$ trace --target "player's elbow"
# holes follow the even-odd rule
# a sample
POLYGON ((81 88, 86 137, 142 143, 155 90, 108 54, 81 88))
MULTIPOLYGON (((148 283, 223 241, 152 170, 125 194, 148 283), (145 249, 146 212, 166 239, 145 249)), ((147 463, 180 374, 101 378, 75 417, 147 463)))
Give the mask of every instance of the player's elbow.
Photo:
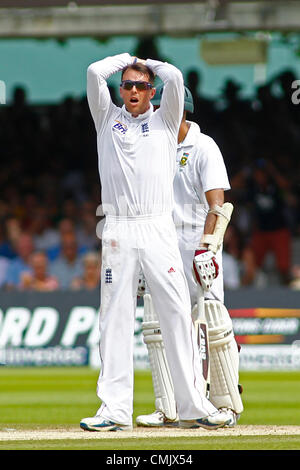
POLYGON ((171 65, 173 74, 173 81, 177 83, 182 86, 184 86, 184 81, 182 72, 177 68, 171 65))
POLYGON ((96 70, 97 66, 96 68, 96 62, 95 62, 91 64, 90 64, 87 69, 87 75, 88 77, 93 76, 97 74, 96 70))
POLYGON ((183 86, 184 81, 182 72, 176 67, 174 65, 167 63, 163 64, 166 66, 164 76, 161 77, 165 84, 168 83, 180 84, 183 86))

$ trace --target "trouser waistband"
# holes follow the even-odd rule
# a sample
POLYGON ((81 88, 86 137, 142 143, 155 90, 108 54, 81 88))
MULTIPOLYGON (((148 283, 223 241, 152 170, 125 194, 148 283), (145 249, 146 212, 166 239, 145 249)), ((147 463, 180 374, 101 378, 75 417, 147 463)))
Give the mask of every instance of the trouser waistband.
POLYGON ((129 223, 136 222, 140 223, 145 222, 165 221, 169 220, 173 222, 172 214, 168 213, 163 213, 161 214, 146 214, 135 216, 124 216, 106 215, 106 221, 109 222, 125 222, 129 223))

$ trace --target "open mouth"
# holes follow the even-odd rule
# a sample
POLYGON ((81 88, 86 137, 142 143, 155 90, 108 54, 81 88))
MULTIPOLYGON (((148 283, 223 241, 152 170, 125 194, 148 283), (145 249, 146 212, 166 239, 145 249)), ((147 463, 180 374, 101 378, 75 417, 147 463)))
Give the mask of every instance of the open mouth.
POLYGON ((130 100, 130 102, 134 104, 137 103, 138 103, 138 98, 132 97, 130 100))

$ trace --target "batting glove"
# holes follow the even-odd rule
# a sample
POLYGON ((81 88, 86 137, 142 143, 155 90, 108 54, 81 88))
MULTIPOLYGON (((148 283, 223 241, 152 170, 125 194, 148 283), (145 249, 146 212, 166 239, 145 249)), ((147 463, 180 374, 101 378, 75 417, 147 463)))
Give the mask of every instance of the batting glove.
POLYGON ((193 263, 193 274, 196 282, 200 284, 205 291, 209 291, 211 287, 213 280, 218 276, 219 268, 218 264, 215 258, 213 253, 209 250, 204 249, 200 249, 195 251, 193 263))

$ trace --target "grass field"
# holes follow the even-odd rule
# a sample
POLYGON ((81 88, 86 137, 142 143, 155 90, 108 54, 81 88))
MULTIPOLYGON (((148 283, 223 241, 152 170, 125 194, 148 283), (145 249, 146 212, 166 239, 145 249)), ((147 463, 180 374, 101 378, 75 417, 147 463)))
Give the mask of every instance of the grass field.
MULTIPOLYGON (((1 367, 0 372, 0 431, 7 431, 46 430, 71 430, 78 429, 80 419, 87 416, 93 416, 99 405, 96 391, 97 371, 87 368, 11 368, 1 367)), ((32 439, 17 440, 0 440, 0 450, 21 449, 82 449, 109 450, 170 449, 191 450, 195 449, 216 450, 300 450, 300 435, 268 435, 234 436, 222 435, 222 429, 218 436, 212 435, 180 437, 159 436, 151 438, 135 437, 105 438, 91 439, 36 440, 32 439)), ((239 426, 249 425, 300 426, 300 372, 259 372, 247 373, 240 373, 240 381, 244 387, 243 399, 245 410, 239 422, 239 426)), ((135 382, 134 419, 139 414, 153 411, 154 399, 150 372, 136 372, 135 382)))

